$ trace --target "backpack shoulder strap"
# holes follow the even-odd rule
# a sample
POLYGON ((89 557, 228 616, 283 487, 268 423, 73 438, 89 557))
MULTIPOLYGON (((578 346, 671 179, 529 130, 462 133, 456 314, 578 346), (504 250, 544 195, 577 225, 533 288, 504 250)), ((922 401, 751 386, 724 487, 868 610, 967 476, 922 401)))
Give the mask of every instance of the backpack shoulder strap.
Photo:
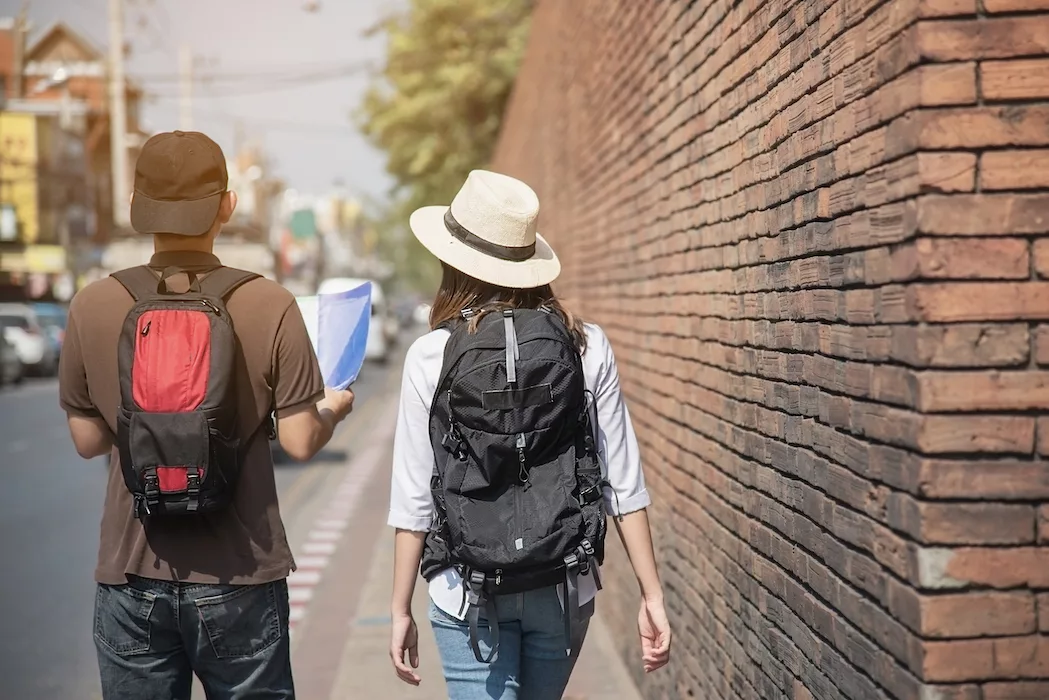
POLYGON ((117 280, 129 293, 136 302, 142 299, 156 294, 159 278, 148 266, 137 266, 111 273, 111 277, 117 280))
POLYGON ((219 267, 200 279, 201 292, 225 300, 239 287, 252 280, 261 276, 257 273, 228 267, 219 267))

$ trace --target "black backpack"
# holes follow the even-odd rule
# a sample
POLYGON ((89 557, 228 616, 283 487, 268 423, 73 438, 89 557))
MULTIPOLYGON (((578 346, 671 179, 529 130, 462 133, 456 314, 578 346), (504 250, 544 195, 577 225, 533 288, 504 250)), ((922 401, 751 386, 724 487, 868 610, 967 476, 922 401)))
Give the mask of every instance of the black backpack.
POLYGON ((234 290, 259 275, 227 267, 216 268, 200 280, 195 273, 176 268, 166 268, 160 276, 143 266, 112 273, 136 301, 124 321, 118 345, 118 364, 121 398, 117 421, 117 442, 124 481, 134 498, 134 517, 203 513, 221 510, 231 502, 241 467, 240 442, 236 434, 237 402, 234 385, 238 344, 225 301, 234 290), (166 278, 187 271, 191 285, 187 293, 170 293, 166 278))
POLYGON ((557 315, 540 308, 483 312, 473 333, 466 326, 475 313, 468 309, 452 327, 430 416, 430 435, 436 459, 431 486, 436 518, 428 538, 421 574, 427 578, 452 565, 462 574, 467 597, 464 601, 473 651, 479 662, 490 663, 498 648, 498 627, 493 597, 565 583, 566 654, 576 654, 581 643, 582 619, 578 603, 577 577, 603 561, 606 526, 602 477, 596 449, 591 394, 586 390, 581 357, 567 328, 557 315), (478 644, 478 616, 484 606, 493 643, 490 655, 484 659, 478 644))

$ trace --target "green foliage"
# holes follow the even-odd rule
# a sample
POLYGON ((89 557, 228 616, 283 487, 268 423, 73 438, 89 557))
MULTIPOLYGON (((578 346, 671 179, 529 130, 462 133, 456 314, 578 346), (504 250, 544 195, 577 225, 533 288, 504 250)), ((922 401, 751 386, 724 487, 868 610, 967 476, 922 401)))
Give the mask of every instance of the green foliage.
POLYGON ((386 64, 374 77, 355 119, 362 131, 387 157, 386 169, 397 182, 388 205, 373 220, 385 247, 397 247, 400 274, 418 288, 433 285, 437 266, 407 232, 408 214, 419 206, 449 203, 471 169, 486 167, 499 134, 500 123, 527 41, 532 0, 409 0, 407 9, 383 21, 371 31, 385 33, 388 42, 386 64))

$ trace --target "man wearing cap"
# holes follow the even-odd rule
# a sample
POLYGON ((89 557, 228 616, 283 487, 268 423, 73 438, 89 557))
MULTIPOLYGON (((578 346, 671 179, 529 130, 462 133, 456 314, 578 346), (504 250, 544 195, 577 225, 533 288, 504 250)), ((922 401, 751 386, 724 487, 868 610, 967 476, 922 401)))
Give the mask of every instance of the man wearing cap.
MULTIPOLYGON (((288 631, 289 604, 285 578, 295 567, 279 512, 267 426, 275 410, 280 444, 291 457, 306 461, 328 442, 336 426, 352 409, 353 393, 326 390, 294 296, 274 282, 256 277, 237 288, 225 302, 237 339, 236 421, 243 457, 232 504, 219 511, 192 515, 137 519, 133 512, 133 497, 122 480, 119 451, 113 449, 121 400, 117 350, 122 324, 135 302, 122 284, 112 277, 90 284, 72 299, 60 368, 60 398, 77 452, 86 459, 112 454, 101 524, 94 633, 105 700, 156 698, 188 699, 194 672, 201 680, 210 698, 294 698, 288 631)), ((176 132, 156 135, 144 145, 136 167, 130 222, 137 233, 153 236, 155 253, 147 265, 156 272, 178 268, 168 287, 183 291, 192 276, 204 278, 222 265, 213 253, 214 240, 237 206, 236 194, 229 191, 225 157, 218 145, 202 133, 176 132)))

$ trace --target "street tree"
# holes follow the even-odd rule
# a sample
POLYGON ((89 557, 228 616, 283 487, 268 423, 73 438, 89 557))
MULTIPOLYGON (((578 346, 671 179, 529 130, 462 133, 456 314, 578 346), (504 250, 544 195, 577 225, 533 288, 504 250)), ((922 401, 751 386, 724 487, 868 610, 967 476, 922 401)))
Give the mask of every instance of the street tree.
POLYGON ((369 34, 383 33, 388 41, 385 64, 374 76, 355 118, 361 130, 386 156, 386 168, 396 182, 387 202, 371 215, 373 224, 378 230, 383 245, 398 264, 400 276, 418 287, 433 288, 438 267, 407 232, 408 214, 419 206, 448 203, 471 169, 487 167, 497 140, 502 117, 527 41, 532 0, 409 0, 407 7, 369 30, 369 34))

